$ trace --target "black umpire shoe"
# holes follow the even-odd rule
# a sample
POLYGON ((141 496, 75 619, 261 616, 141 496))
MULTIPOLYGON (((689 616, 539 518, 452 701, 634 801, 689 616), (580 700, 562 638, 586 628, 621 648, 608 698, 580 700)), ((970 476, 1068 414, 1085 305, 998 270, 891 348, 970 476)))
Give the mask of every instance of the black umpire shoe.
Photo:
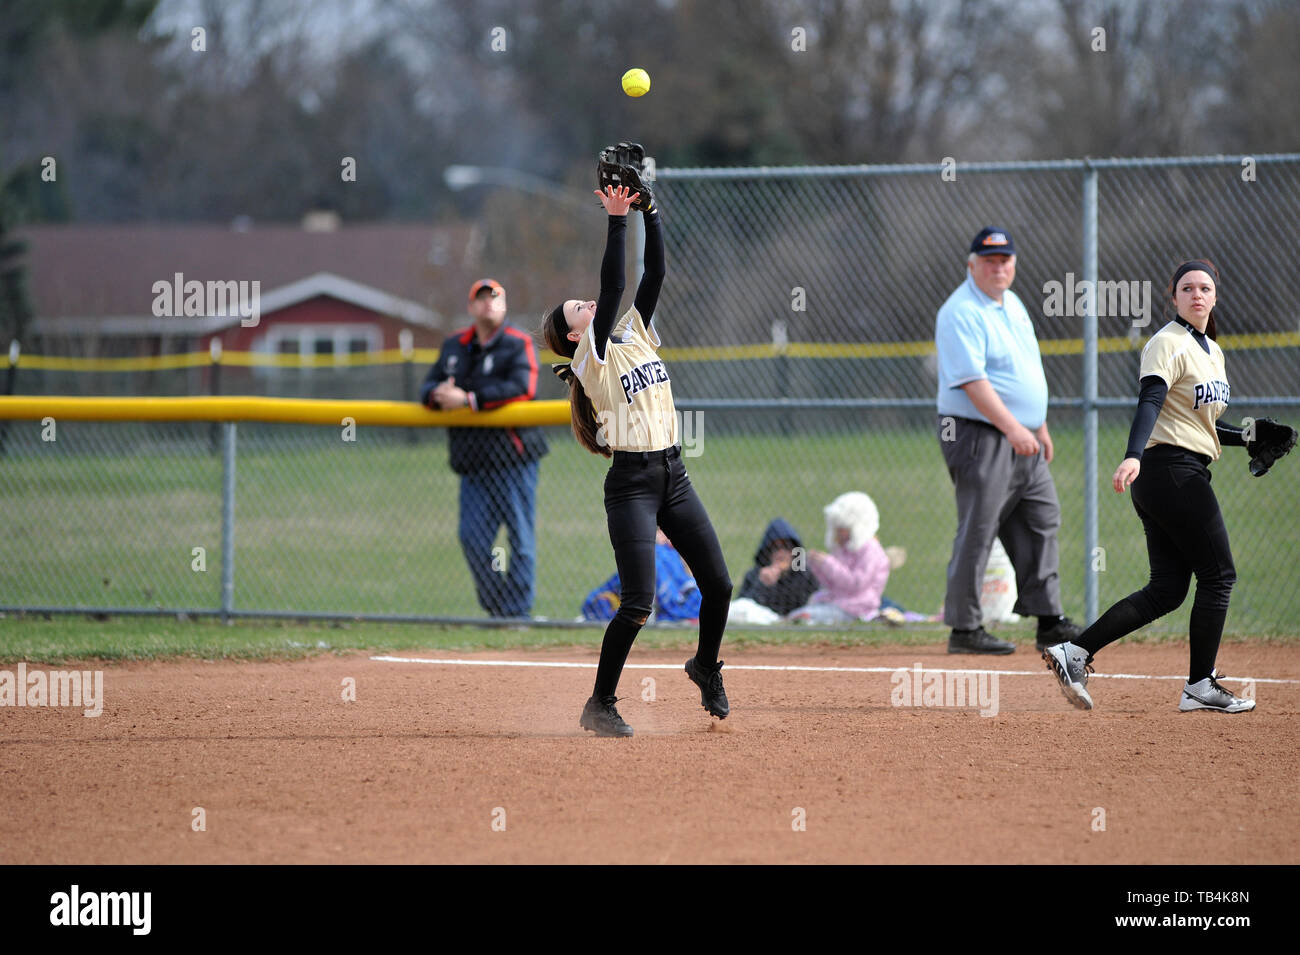
POLYGON ((982 626, 973 630, 952 630, 948 643, 948 654, 1009 654, 1015 651, 1015 644, 996 638, 985 631, 982 626))
POLYGON ((629 737, 633 735, 633 728, 622 719, 615 706, 617 698, 613 696, 599 698, 592 696, 585 705, 580 720, 580 726, 585 730, 591 731, 601 737, 629 737))
POLYGON ((1045 630, 1040 627, 1037 632, 1036 643, 1036 649, 1040 653, 1051 646, 1073 641, 1082 634, 1083 629, 1067 617, 1062 616, 1056 624, 1045 630))
POLYGON ((724 662, 720 661, 712 668, 705 668, 698 664, 693 656, 685 664, 685 671, 689 678, 701 689, 701 705, 712 715, 724 720, 729 714, 729 703, 726 697, 720 672, 724 662))

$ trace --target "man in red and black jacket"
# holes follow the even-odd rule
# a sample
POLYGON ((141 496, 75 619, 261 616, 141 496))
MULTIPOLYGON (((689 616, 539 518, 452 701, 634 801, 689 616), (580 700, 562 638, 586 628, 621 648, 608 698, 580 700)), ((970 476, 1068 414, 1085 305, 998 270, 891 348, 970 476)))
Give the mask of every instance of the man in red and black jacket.
MULTIPOLYGON (((492 617, 525 617, 530 614, 535 592, 535 503, 539 461, 549 450, 541 428, 482 428, 456 427, 449 429, 450 466, 461 477, 459 536, 481 605, 492 617), (502 562, 493 556, 492 547, 502 523, 506 526, 510 551, 508 571, 502 572, 502 562)), ((475 324, 449 337, 421 387, 420 401, 428 407, 445 410, 468 407, 477 412, 535 398, 538 364, 532 337, 507 323, 505 290, 495 280, 481 279, 470 288, 468 310, 475 324)))

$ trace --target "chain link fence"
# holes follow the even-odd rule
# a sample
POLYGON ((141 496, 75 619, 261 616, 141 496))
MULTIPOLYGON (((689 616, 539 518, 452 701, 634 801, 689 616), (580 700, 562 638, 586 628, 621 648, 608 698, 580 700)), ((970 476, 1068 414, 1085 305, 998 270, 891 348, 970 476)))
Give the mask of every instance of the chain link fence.
MULTIPOLYGON (((1218 324, 1233 389, 1229 419, 1270 414, 1294 422, 1300 402, 1300 273, 1286 261, 1300 216, 1300 156, 1253 158, 746 170, 659 170, 670 269, 656 316, 684 424, 685 463, 713 520, 737 585, 752 566, 764 528, 773 516, 790 520, 809 546, 823 546, 823 507, 844 491, 865 490, 880 506, 882 545, 904 547, 907 561, 892 571, 885 595, 920 616, 939 612, 956 517, 952 491, 935 435, 934 312, 963 279, 969 238, 987 223, 1009 230, 1019 251, 1015 289, 1035 320, 1052 398, 1053 470, 1062 504, 1061 579, 1066 613, 1086 616, 1089 572, 1102 608, 1146 583, 1146 546, 1129 498, 1111 493, 1108 480, 1126 444, 1142 343, 1169 318, 1163 290, 1177 261, 1208 256, 1222 270, 1218 324), (1096 401, 1086 371, 1086 280, 1095 281, 1096 401), (1095 225, 1095 276, 1089 266, 1090 216, 1095 225), (1088 429, 1095 428, 1097 460, 1089 466, 1088 429)), ((7 608, 132 609, 250 612, 459 618, 484 616, 460 545, 460 479, 448 469, 445 429, 384 427, 343 428, 239 423, 234 458, 233 564, 222 584, 223 425, 59 421, 56 440, 45 440, 38 421, 7 422, 0 478, 7 531, 0 540, 0 603, 7 608)), ((1300 625, 1299 469, 1289 458, 1263 479, 1249 478, 1244 451, 1227 448, 1213 472, 1239 571, 1228 631, 1294 634, 1300 625)), ((552 427, 538 473, 533 615, 572 621, 586 595, 615 571, 601 502, 606 463, 579 448, 565 427, 552 427)), ((270 390, 222 386, 222 392, 411 399, 425 369, 393 365, 316 375, 308 388, 285 369, 270 390)), ((1154 628, 1185 632, 1190 603, 1154 628)), ((564 395, 543 365, 538 398, 564 395)), ((505 575, 513 558, 503 530, 494 541, 505 575)))
POLYGON ((410 400, 437 353, 430 349, 416 349, 417 358, 346 356, 340 362, 308 366, 267 356, 244 353, 244 357, 273 358, 277 363, 233 365, 229 355, 216 364, 200 353, 176 353, 128 362, 121 370, 98 367, 114 361, 95 358, 51 358, 23 354, 10 373, 13 377, 12 393, 104 397, 155 396, 240 395, 318 399, 369 399, 410 400), (181 367, 167 367, 173 360, 181 367))

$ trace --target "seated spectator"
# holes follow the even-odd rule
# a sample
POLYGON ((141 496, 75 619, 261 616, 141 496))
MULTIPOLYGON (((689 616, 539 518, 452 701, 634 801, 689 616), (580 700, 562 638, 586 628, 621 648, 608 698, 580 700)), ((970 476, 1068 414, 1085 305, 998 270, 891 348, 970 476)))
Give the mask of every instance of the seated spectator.
POLYGON ((812 550, 808 552, 810 568, 822 587, 804 605, 787 616, 791 621, 818 624, 872 620, 880 611, 884 588, 890 572, 890 559, 876 537, 879 526, 879 515, 875 504, 866 493, 850 492, 841 495, 825 508, 827 552, 812 550))
POLYGON ((738 597, 731 605, 729 623, 764 624, 772 623, 806 603, 817 589, 817 581, 807 567, 806 554, 802 553, 802 541, 792 526, 782 518, 776 518, 768 525, 754 559, 755 566, 748 571, 742 583, 738 597))
MULTIPOLYGON (((698 619, 701 595, 697 584, 691 573, 662 530, 657 530, 655 554, 656 568, 656 589, 654 610, 651 616, 664 621, 692 621, 698 619)), ((621 603, 621 581, 616 573, 589 594, 582 605, 582 619, 600 621, 612 619, 621 603)))

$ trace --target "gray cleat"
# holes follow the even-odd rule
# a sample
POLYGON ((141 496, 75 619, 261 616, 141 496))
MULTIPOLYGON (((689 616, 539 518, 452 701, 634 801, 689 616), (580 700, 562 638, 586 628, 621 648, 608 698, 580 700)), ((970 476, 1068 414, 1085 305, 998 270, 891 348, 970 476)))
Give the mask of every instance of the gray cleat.
POLYGON ((1042 657, 1059 682, 1063 694, 1068 701, 1077 708, 1085 710, 1092 710, 1093 702, 1086 688, 1092 658, 1087 651, 1069 642, 1046 647, 1042 651, 1042 657))
POLYGON ((1179 703, 1179 710, 1185 712, 1204 710, 1215 712, 1236 713, 1252 711, 1256 704, 1254 700, 1237 697, 1218 683, 1215 675, 1192 684, 1185 684, 1179 703))

